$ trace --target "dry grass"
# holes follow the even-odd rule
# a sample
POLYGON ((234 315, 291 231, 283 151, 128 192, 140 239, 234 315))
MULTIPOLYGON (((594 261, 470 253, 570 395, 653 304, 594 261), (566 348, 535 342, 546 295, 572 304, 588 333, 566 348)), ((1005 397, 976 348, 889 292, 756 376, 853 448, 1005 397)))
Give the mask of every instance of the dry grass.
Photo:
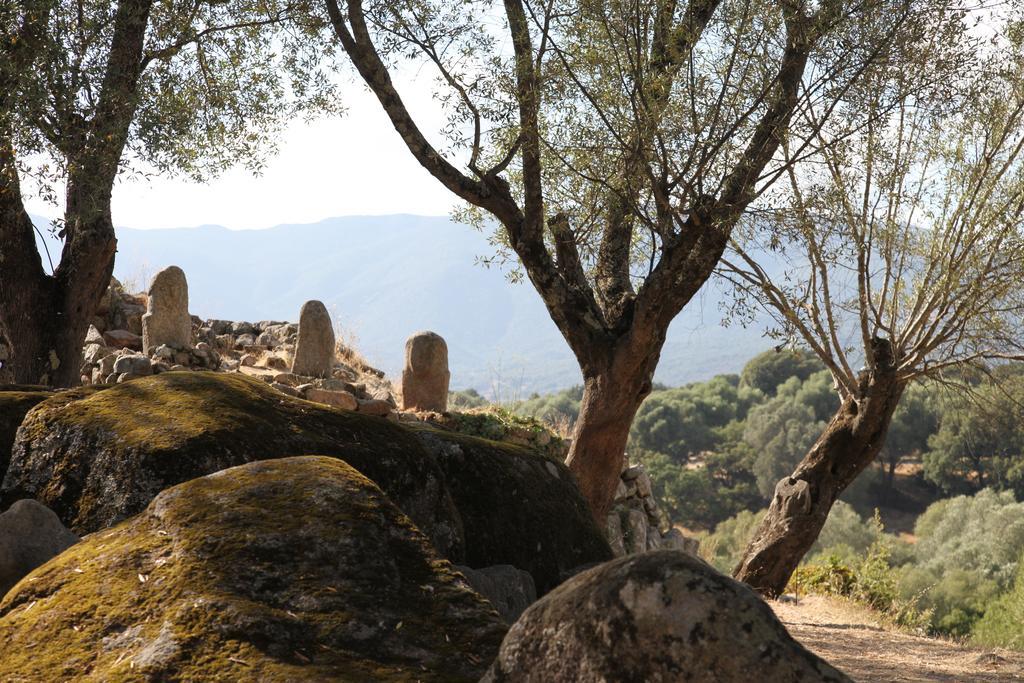
POLYGON ((972 648, 949 640, 921 637, 895 631, 885 626, 878 616, 868 608, 837 598, 809 595, 797 604, 777 602, 769 603, 792 635, 806 647, 842 670, 859 683, 905 683, 946 682, 1006 683, 1024 680, 1024 654, 1010 651, 972 648))

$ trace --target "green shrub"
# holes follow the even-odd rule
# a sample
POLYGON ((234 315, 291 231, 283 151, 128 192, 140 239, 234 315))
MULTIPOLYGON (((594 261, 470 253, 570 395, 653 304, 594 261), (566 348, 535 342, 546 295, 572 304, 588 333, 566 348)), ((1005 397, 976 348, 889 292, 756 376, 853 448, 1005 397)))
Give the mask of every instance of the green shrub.
POLYGON ((1016 579, 1011 590, 989 604, 982 617, 974 626, 972 633, 972 642, 989 647, 996 646, 1024 650, 1024 568, 1018 568, 1016 579))
POLYGON ((996 492, 986 488, 973 496, 963 496, 942 500, 932 504, 918 520, 915 526, 915 533, 918 538, 915 549, 916 566, 929 572, 937 578, 955 570, 973 570, 1005 589, 1012 582, 1021 556, 1024 551, 1024 504, 1016 502, 1011 491, 996 492))
POLYGON ((767 510, 762 510, 758 512, 742 511, 733 517, 718 524, 713 533, 707 535, 702 538, 700 550, 702 556, 719 571, 730 574, 742 557, 742 553, 767 510))

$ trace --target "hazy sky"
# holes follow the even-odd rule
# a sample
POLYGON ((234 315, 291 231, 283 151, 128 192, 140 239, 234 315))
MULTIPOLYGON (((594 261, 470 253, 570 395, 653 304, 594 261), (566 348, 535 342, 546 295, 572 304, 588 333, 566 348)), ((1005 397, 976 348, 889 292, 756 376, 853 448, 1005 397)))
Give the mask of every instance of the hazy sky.
MULTIPOLYGON (((298 120, 290 126, 279 145, 280 153, 271 159, 259 177, 239 167, 204 185, 181 179, 120 180, 113 191, 114 225, 135 228, 166 228, 216 224, 235 229, 264 228, 283 223, 310 223, 332 216, 407 213, 445 216, 453 205, 453 196, 414 161, 375 98, 359 83, 345 86, 346 116, 307 123, 298 120)), ((430 96, 430 77, 423 77, 413 84, 399 82, 403 97, 426 131, 436 131, 440 122, 439 108, 430 96)), ((26 198, 30 212, 50 218, 57 213, 54 207, 34 198, 26 198)))

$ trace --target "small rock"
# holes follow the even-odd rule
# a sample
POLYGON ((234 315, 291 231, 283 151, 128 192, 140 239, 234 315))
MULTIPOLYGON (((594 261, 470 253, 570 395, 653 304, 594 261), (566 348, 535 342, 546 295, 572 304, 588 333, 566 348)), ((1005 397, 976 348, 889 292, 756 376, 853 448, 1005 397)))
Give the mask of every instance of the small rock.
POLYGON ((385 417, 392 412, 392 406, 386 401, 374 399, 358 400, 358 412, 374 416, 385 417))
POLYGON ((236 336, 245 335, 252 336, 255 330, 252 324, 248 322, 235 322, 231 324, 230 333, 236 336))
POLYGON ((240 366, 251 367, 255 367, 257 359, 255 355, 251 354, 244 354, 239 358, 239 362, 240 366))
POLYGON ((104 343, 103 335, 95 325, 90 325, 86 335, 85 342, 86 345, 97 344, 103 345, 104 343))
POLYGON ((235 338, 235 348, 247 349, 251 347, 255 346, 255 337, 251 334, 241 334, 235 338))
POLYGON ((139 355, 125 355, 118 358, 114 363, 113 372, 119 375, 127 374, 131 374, 135 376, 146 376, 152 374, 152 362, 147 356, 139 355))
POLYGON ((83 356, 84 362, 90 365, 94 365, 100 362, 104 356, 109 355, 110 349, 102 344, 93 343, 86 345, 83 356))
POLYGON ((0 515, 0 597, 7 593, 18 581, 34 569, 79 541, 78 537, 63 526, 56 514, 44 505, 34 500, 26 499, 17 501, 4 513, 0 515))
POLYGON ((142 351, 142 337, 129 331, 121 329, 114 329, 103 333, 103 339, 106 345, 117 349, 126 348, 138 351, 142 351))
POLYGON ((283 383, 277 382, 272 382, 271 387, 284 394, 298 398, 301 398, 301 395, 291 386, 283 383))
POLYGON ((332 391, 313 387, 311 387, 304 392, 304 398, 307 400, 325 404, 348 410, 355 410, 359 408, 360 412, 363 412, 355 396, 348 392, 344 391, 332 391))
POLYGON ((274 382, 281 383, 293 388, 298 386, 302 381, 295 375, 291 373, 285 372, 284 373, 280 373, 274 376, 274 382))

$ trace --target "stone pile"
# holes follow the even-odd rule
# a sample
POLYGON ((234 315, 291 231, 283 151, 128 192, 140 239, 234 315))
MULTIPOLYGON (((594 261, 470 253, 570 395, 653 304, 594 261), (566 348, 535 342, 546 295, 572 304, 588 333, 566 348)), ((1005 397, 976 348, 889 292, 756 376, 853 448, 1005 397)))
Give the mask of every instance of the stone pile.
POLYGON ((696 539, 688 538, 672 525, 666 514, 660 509, 654 496, 650 476, 641 464, 627 466, 622 473, 611 510, 607 518, 607 538, 614 554, 618 557, 659 549, 674 549, 696 554, 698 544, 696 539))

